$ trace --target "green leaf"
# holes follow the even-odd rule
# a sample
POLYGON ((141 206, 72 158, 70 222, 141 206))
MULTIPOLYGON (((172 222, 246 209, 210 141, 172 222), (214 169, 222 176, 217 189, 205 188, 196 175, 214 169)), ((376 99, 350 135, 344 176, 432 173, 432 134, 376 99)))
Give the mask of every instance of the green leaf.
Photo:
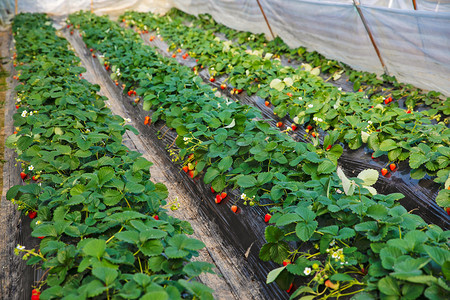
POLYGON ((257 181, 258 186, 264 185, 265 184, 269 182, 273 179, 273 173, 267 172, 263 172, 258 174, 257 181))
POLYGON ((436 203, 440 206, 446 208, 446 207, 450 207, 450 190, 447 189, 439 191, 438 195, 436 198, 436 203))
POLYGON ((115 234, 115 237, 119 240, 124 241, 131 244, 138 244, 140 240, 139 239, 139 233, 135 231, 123 231, 115 234))
POLYGON ((421 153, 413 153, 410 155, 409 164, 411 168, 411 169, 415 169, 419 168, 422 164, 426 163, 429 159, 428 157, 421 153))
POLYGON ((123 196, 119 191, 111 189, 108 189, 102 194, 104 198, 102 202, 106 205, 111 206, 115 205, 120 202, 120 201, 123 197, 123 196))
POLYGON ((367 215, 377 220, 381 220, 385 219, 388 215, 388 210, 384 205, 380 204, 376 204, 372 205, 367 209, 366 214, 367 215))
POLYGON ((160 240, 148 240, 141 245, 139 245, 139 248, 144 255, 151 256, 155 256, 159 255, 164 251, 164 247, 160 240))
POLYGON ((98 171, 99 185, 101 186, 103 185, 114 177, 114 169, 113 169, 110 167, 103 167, 98 171))
POLYGON ((330 174, 336 170, 336 166, 332 161, 326 160, 322 162, 321 162, 318 167, 317 172, 320 174, 330 174))
POLYGON ((317 221, 313 221, 308 223, 302 222, 298 223, 296 226, 296 235, 303 241, 308 241, 312 236, 318 225, 318 223, 317 221))
POLYGON ((297 214, 293 213, 289 213, 284 215, 277 219, 276 224, 278 226, 284 226, 301 220, 300 216, 297 214))
POLYGON ((33 230, 32 235, 34 237, 39 237, 43 236, 46 237, 48 236, 57 237, 57 234, 58 235, 54 225, 46 224, 44 224, 37 227, 33 230))
POLYGON ((196 239, 190 238, 183 234, 177 234, 172 237, 168 242, 169 245, 176 247, 179 249, 197 250, 201 249, 205 247, 204 243, 196 239))
POLYGON ((386 139, 380 144, 379 149, 382 151, 389 151, 394 149, 399 147, 397 146, 399 146, 397 142, 391 139, 386 139))
POLYGON ((276 280, 276 279, 280 274, 286 267, 284 266, 275 269, 269 272, 267 276, 266 284, 269 284, 276 280))
POLYGON ((395 279, 389 276, 382 278, 378 283, 378 289, 384 294, 390 296, 399 296, 401 295, 398 283, 395 279))
POLYGON ((220 173, 221 172, 217 169, 212 167, 209 167, 204 177, 204 180, 205 184, 208 184, 212 182, 220 173))
POLYGON ((196 277, 200 275, 205 272, 209 273, 214 274, 213 269, 215 265, 205 262, 195 261, 187 264, 183 267, 183 271, 190 277, 196 277))
POLYGON ((142 242, 143 242, 150 239, 161 239, 167 236, 167 232, 162 230, 150 228, 140 232, 139 236, 139 240, 142 242))
POLYGON ((101 267, 97 266, 92 269, 92 274, 104 282, 107 286, 113 283, 114 281, 117 277, 118 276, 118 272, 114 269, 113 268, 101 267))
POLYGON ((103 240, 97 239, 93 239, 91 240, 85 244, 82 250, 85 255, 93 256, 99 259, 102 257, 105 252, 106 248, 106 242, 103 240))
POLYGON ((433 246, 424 245, 425 252, 429 255, 431 259, 441 266, 447 261, 450 261, 450 251, 448 250, 443 249, 439 247, 433 246))
POLYGON ((353 277, 349 276, 351 275, 340 273, 339 273, 332 275, 330 278, 331 280, 336 281, 353 281, 353 277))
POLYGON ((233 161, 232 157, 228 156, 224 158, 219 162, 218 167, 221 172, 223 172, 229 169, 232 165, 233 161))
POLYGON ((267 242, 272 243, 278 242, 284 238, 284 234, 282 230, 274 226, 267 226, 265 230, 265 237, 267 241, 267 242))
POLYGON ((255 177, 248 175, 243 175, 245 176, 240 176, 237 180, 237 184, 241 187, 246 188, 253 187, 257 185, 257 181, 255 178, 255 177))
POLYGON ((134 163, 132 167, 132 171, 135 172, 139 171, 140 170, 148 170, 152 165, 153 164, 144 158, 140 157, 134 163))

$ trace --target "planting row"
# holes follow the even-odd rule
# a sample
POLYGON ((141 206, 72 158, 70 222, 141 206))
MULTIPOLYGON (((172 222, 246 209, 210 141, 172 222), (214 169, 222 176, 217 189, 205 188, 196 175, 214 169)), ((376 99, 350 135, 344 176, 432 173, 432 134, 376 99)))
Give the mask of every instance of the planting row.
MULTIPOLYGON (((315 147, 308 143, 295 142, 292 138, 257 119, 261 115, 254 109, 219 97, 188 68, 178 64, 175 59, 161 57, 154 49, 145 45, 135 32, 123 28, 108 19, 85 13, 70 15, 70 26, 80 29, 83 38, 87 45, 111 73, 112 79, 124 84, 124 91, 141 103, 146 111, 152 109, 151 116, 144 121, 148 124, 161 120, 177 132, 176 148, 169 147, 175 158, 192 177, 202 176, 204 182, 220 193, 227 189, 238 189, 241 195, 232 208, 234 213, 240 213, 239 203, 254 205, 272 205, 271 214, 266 215, 266 221, 274 224, 266 228, 265 235, 267 242, 260 250, 260 258, 265 261, 271 260, 283 266, 268 273, 267 283, 275 281, 295 297, 302 295, 329 297, 355 295, 361 299, 371 299, 383 297, 416 299, 424 295, 433 300, 449 295, 449 279, 450 253, 447 243, 449 233, 433 225, 428 225, 419 217, 409 213, 395 201, 402 198, 401 194, 380 195, 371 187, 379 177, 376 170, 365 170, 355 178, 348 178, 335 166, 343 147, 335 144, 340 134, 334 131, 325 137, 325 149, 331 144, 329 151, 315 147)), ((221 205, 221 195, 212 200, 221 205)))
MULTIPOLYGON (((450 188, 450 130, 447 125, 447 119, 440 121, 441 116, 437 114, 437 109, 415 111, 412 105, 405 109, 400 108, 399 103, 391 98, 373 94, 370 99, 362 93, 346 93, 319 78, 320 68, 312 69, 309 65, 296 68, 283 66, 280 60, 264 50, 248 50, 246 45, 242 46, 216 37, 213 30, 205 30, 183 24, 184 18, 170 16, 160 17, 147 13, 126 12, 121 19, 128 25, 136 25, 141 31, 152 30, 171 43, 169 50, 173 51, 173 56, 177 57, 179 51, 186 51, 183 57, 191 56, 197 58, 198 64, 194 70, 207 66, 211 77, 210 81, 215 81, 215 77, 223 75, 227 77, 220 87, 226 89, 228 84, 234 86, 232 93, 244 90, 249 94, 256 93, 266 100, 266 106, 274 106, 274 114, 281 118, 289 115, 296 124, 305 125, 313 139, 324 131, 337 133, 339 142, 343 142, 351 149, 358 149, 365 144, 374 151, 371 158, 387 155, 391 170, 395 170, 398 162, 409 159, 412 179, 420 179, 427 175, 436 177, 435 181, 441 184, 444 188, 439 194, 436 200, 441 207, 450 207, 450 191, 444 189, 450 188)), ((440 101, 439 108, 449 107, 449 101, 440 101)), ((389 171, 387 165, 381 172, 385 176, 389 171)))
POLYGON ((13 31, 16 44, 15 63, 19 71, 16 104, 17 112, 13 116, 16 133, 7 138, 7 145, 15 149, 23 170, 21 176, 25 184, 12 187, 7 193, 7 198, 32 219, 32 236, 41 240, 38 249, 27 249, 19 244, 16 249, 30 265, 40 265, 45 272, 33 291, 33 299, 84 299, 88 298, 117 299, 212 299, 212 289, 192 280, 203 272, 211 272, 213 265, 203 262, 190 262, 205 245, 200 241, 186 236, 193 233, 190 223, 168 216, 163 207, 168 193, 165 185, 152 182, 149 170, 151 163, 122 144, 122 136, 126 130, 136 131, 120 117, 114 116, 104 103, 105 99, 97 94, 99 88, 79 77, 85 70, 80 66, 80 60, 69 50, 67 41, 57 36, 48 17, 41 14, 19 14, 14 18, 13 31))

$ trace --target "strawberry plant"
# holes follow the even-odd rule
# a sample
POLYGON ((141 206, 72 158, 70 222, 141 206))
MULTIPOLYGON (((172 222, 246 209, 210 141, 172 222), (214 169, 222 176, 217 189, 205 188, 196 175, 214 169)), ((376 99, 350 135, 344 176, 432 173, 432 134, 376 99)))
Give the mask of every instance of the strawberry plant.
POLYGON ((69 50, 67 41, 57 36, 49 18, 42 14, 19 14, 14 19, 13 32, 16 43, 20 85, 15 89, 22 105, 13 116, 14 124, 21 129, 7 139, 7 145, 15 149, 20 163, 28 176, 24 177, 26 184, 13 186, 7 193, 7 199, 15 202, 32 216, 32 236, 41 239, 37 249, 27 249, 19 244, 15 250, 16 254, 22 254, 28 265, 41 265, 46 278, 37 282, 32 297, 43 299, 85 299, 89 298, 106 299, 153 299, 157 298, 186 299, 212 299, 212 289, 192 280, 203 272, 211 272, 212 264, 191 260, 204 245, 201 241, 187 237, 193 232, 189 223, 169 216, 162 207, 168 194, 165 185, 152 182, 149 170, 151 163, 122 144, 122 136, 126 130, 137 131, 118 116, 114 116, 104 103, 105 98, 97 94, 99 88, 80 78, 79 74, 84 72, 79 59, 69 50), (36 180, 29 179, 33 173, 36 180))
MULTIPOLYGON (((449 261, 448 232, 433 225, 428 225, 419 217, 409 213, 395 201, 404 196, 400 194, 380 195, 371 187, 378 180, 378 172, 374 170, 363 171, 355 178, 348 178, 335 166, 339 151, 317 149, 313 145, 295 142, 288 136, 255 119, 259 115, 254 109, 215 96, 212 90, 187 68, 179 65, 172 58, 165 58, 149 47, 144 46, 136 33, 121 28, 110 20, 87 13, 78 13, 70 17, 71 23, 79 26, 87 46, 97 48, 113 67, 123 70, 119 79, 128 87, 135 87, 144 100, 143 107, 147 110, 153 108, 152 120, 162 120, 179 135, 176 141, 178 158, 189 162, 207 184, 212 183, 214 193, 219 193, 227 186, 240 189, 243 202, 273 204, 272 213, 264 219, 273 225, 267 227, 265 236, 268 243, 260 249, 260 259, 273 261, 282 265, 268 274, 267 283, 276 281, 281 287, 294 293, 293 297, 302 296, 328 298, 353 295, 361 299, 392 298, 418 298, 424 296, 431 299, 446 298, 449 294, 449 261), (329 159, 322 157, 331 153, 329 159)), ((334 132, 327 137, 324 148, 334 143, 338 136, 334 132)), ((231 209, 239 214, 239 206, 234 204, 231 209)))
MULTIPOLYGON (((374 157, 385 155, 392 161, 401 161, 409 159, 412 179, 420 179, 427 175, 435 177, 435 181, 442 184, 449 179, 450 167, 447 163, 447 151, 450 147, 450 130, 448 126, 448 119, 441 120, 441 116, 436 108, 412 112, 402 108, 398 102, 393 103, 392 97, 385 97, 374 93, 370 99, 362 93, 346 93, 319 78, 320 70, 307 64, 296 69, 283 66, 276 56, 262 50, 251 50, 220 39, 216 36, 211 28, 205 31, 201 29, 184 25, 182 18, 174 18, 170 16, 160 17, 150 14, 127 12, 122 16, 128 25, 149 28, 173 42, 168 49, 175 49, 181 46, 189 50, 190 56, 198 58, 198 65, 208 66, 211 76, 228 75, 227 81, 239 89, 244 87, 249 95, 255 93, 264 98, 271 97, 266 103, 274 105, 274 114, 281 118, 288 114, 296 124, 312 125, 321 130, 339 133, 337 140, 346 143, 350 149, 359 149, 365 144, 375 152, 374 157), (427 157, 423 156, 423 143, 427 144, 431 154, 427 157)), ((443 207, 450 205, 446 191, 442 190, 436 199, 437 204, 443 207)), ((437 102, 443 108, 448 107, 449 100, 437 102)), ((319 132, 312 132, 312 137, 317 137, 319 132)), ((415 106, 408 104, 411 109, 415 106)))

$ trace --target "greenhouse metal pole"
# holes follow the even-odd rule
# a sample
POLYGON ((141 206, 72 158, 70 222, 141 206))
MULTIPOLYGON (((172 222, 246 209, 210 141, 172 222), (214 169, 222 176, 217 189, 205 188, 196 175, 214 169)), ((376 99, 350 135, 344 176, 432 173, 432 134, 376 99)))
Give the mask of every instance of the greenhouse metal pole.
POLYGON ((386 74, 388 75, 388 71, 386 66, 383 60, 380 52, 373 37, 372 33, 361 10, 359 6, 360 5, 359 1, 355 0, 353 0, 354 5, 366 30, 366 31, 368 34, 372 44, 382 66, 385 73, 386 74))
POLYGON ((275 39, 275 37, 270 25, 263 9, 261 5, 259 0, 256 0, 261 11, 267 25, 269 29, 273 39, 275 39))
POLYGON ((18 13, 18 0, 15 0, 15 15, 19 14, 18 13))
POLYGON ((417 10, 417 5, 416 0, 412 0, 413 4, 414 10, 417 10))

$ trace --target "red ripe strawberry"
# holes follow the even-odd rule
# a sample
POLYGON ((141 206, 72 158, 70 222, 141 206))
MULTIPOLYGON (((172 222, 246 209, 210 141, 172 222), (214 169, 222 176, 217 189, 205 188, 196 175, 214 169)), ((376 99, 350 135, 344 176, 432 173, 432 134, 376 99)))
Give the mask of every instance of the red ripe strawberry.
POLYGON ((93 52, 94 51, 93 48, 90 48, 90 52, 93 52))
POLYGON ((289 92, 288 91, 287 96, 292 97, 293 96, 292 93, 289 92))
POLYGON ((192 153, 188 156, 188 160, 190 160, 194 158, 194 154, 192 153))
POLYGON ((149 116, 146 116, 144 120, 144 125, 148 125, 151 121, 149 116))
POLYGON ((37 179, 36 176, 32 176, 32 180, 35 181, 39 180, 37 179))
POLYGON ((74 33, 74 31, 70 31, 70 35, 73 35, 74 33))
POLYGON ((235 213, 237 213, 238 207, 236 205, 232 205, 234 206, 231 206, 231 210, 235 213))
POLYGON ((450 215, 450 207, 447 207, 446 210, 447 214, 450 215))
POLYGON ((186 52, 183 56, 182 54, 182 58, 185 59, 189 56, 188 55, 186 52))
POLYGON ((173 55, 172 53, 172 57, 175 58, 176 56, 175 52, 173 55))
POLYGON ((218 194, 217 196, 216 194, 215 201, 218 205, 222 200, 223 200, 220 194, 218 194))
POLYGON ((91 55, 93 56, 91 57, 96 58, 96 55, 94 54, 91 55))
POLYGON ((199 60, 200 59, 196 59, 197 64, 199 60))
POLYGON ((283 262, 283 266, 288 266, 286 265, 291 264, 291 261, 289 260, 284 260, 283 262))
POLYGON ((270 214, 266 214, 264 218, 264 220, 267 224, 268 223, 272 216, 270 214))
POLYGON ((118 86, 119 84, 118 80, 117 82, 116 80, 115 85, 118 86))
POLYGON ((34 219, 37 215, 37 212, 35 211, 30 211, 28 215, 30 219, 34 219))
POLYGON ((227 85, 226 87, 226 84, 222 83, 224 84, 221 84, 220 88, 223 90, 226 89, 227 85))
POLYGON ((131 96, 132 91, 130 90, 127 92, 128 96, 131 96))
POLYGON ((151 41, 153 41, 155 38, 155 36, 152 36, 148 39, 151 41))
POLYGON ((189 172, 189 176, 193 179, 195 176, 195 171, 194 170, 190 170, 189 172))
POLYGON ((211 189, 210 187, 212 193, 215 193, 215 191, 211 185, 211 189))
POLYGON ((187 173, 189 171, 188 166, 183 166, 182 170, 187 173))
POLYGON ((37 289, 33 289, 32 292, 31 300, 39 300, 40 298, 40 291, 37 289))
POLYGON ((41 236, 37 238, 41 239, 44 239, 46 237, 43 236, 41 236))
POLYGON ((158 215, 156 215, 152 217, 156 220, 160 220, 159 219, 158 215))
POLYGON ((319 135, 314 132, 312 132, 312 136, 315 137, 316 137, 317 134, 317 136, 319 135))
POLYGON ((390 170, 393 171, 396 169, 396 164, 395 163, 391 163, 389 166, 390 170))
POLYGON ((281 122, 277 122, 276 126, 279 128, 281 128, 283 126, 283 122, 279 121, 281 122))
POLYGON ((388 171, 386 168, 382 168, 381 170, 381 174, 384 176, 387 176, 385 175, 389 172, 388 171))
POLYGON ((314 128, 310 125, 308 125, 307 128, 308 130, 312 130, 314 128))
POLYGON ((329 151, 332 147, 332 145, 328 145, 330 146, 327 146, 326 151, 329 151))
POLYGON ((17 131, 14 131, 13 134, 17 134, 17 131))
POLYGON ((71 25, 69 24, 68 23, 67 28, 70 28, 71 25))
POLYGON ((237 93, 239 94, 243 92, 243 89, 237 89, 237 93))
POLYGON ((361 88, 357 91, 359 92, 362 92, 363 90, 361 88))
POLYGON ((17 109, 21 106, 18 105, 16 105, 16 109, 17 109))
POLYGON ((270 107, 270 102, 269 101, 265 101, 265 105, 266 107, 270 107))
POLYGON ((136 96, 137 95, 136 91, 132 91, 132 94, 136 96))
POLYGON ((210 79, 210 82, 215 82, 215 78, 214 77, 210 77, 209 81, 210 79))
POLYGON ((411 114, 411 110, 408 109, 406 112, 407 114, 411 114))
POLYGON ((24 180, 25 180, 25 179, 27 176, 27 174, 23 172, 21 172, 20 175, 21 179, 24 180))
POLYGON ((222 199, 225 199, 227 197, 227 193, 226 192, 222 192, 221 195, 222 199))

